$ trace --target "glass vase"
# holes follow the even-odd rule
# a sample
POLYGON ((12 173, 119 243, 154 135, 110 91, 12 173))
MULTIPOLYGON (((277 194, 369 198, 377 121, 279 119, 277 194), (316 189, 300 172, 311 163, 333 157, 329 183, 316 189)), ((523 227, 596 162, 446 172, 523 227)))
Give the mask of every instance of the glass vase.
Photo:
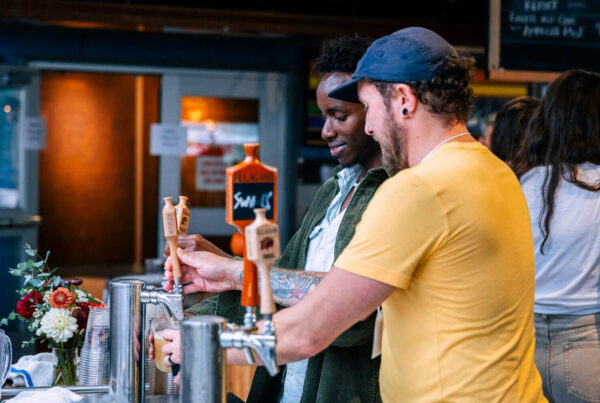
POLYGON ((77 347, 71 348, 52 348, 53 358, 53 386, 72 386, 76 385, 77 361, 78 360, 77 347))

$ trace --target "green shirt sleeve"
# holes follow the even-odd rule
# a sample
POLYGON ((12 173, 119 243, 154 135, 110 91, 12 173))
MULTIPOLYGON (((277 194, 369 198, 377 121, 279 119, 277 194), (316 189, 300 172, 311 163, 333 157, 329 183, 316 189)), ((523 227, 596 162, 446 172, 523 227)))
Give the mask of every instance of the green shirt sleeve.
POLYGON ((218 299, 218 295, 206 299, 195 305, 185 310, 185 313, 190 313, 197 316, 200 315, 216 315, 217 309, 218 299))

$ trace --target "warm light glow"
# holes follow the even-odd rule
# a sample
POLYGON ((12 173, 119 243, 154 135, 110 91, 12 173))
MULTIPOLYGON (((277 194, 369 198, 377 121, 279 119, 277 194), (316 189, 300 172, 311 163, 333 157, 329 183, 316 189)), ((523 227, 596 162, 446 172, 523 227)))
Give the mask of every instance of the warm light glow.
POLYGON ((189 109, 188 112, 188 120, 197 122, 201 121, 204 114, 203 110, 198 108, 193 108, 195 109, 189 109))
POLYGON ((7 112, 7 114, 11 112, 11 110, 12 110, 10 105, 5 105, 3 109, 6 114, 7 112))
POLYGON ((216 127, 215 121, 211 119, 207 119, 205 123, 206 128, 210 131, 215 131, 216 127))
POLYGON ((242 122, 247 122, 252 123, 258 121, 258 100, 254 99, 244 99, 222 98, 195 96, 181 96, 181 120, 193 124, 204 123, 209 119, 218 122, 229 122, 233 123, 242 122))

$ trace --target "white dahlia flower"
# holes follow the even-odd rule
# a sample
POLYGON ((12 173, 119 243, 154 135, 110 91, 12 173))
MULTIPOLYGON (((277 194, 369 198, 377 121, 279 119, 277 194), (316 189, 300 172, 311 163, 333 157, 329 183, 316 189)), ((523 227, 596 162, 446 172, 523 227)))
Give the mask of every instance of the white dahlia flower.
POLYGON ((41 321, 40 331, 47 337, 58 343, 64 342, 70 339, 78 328, 76 319, 71 316, 69 311, 65 309, 59 309, 53 308, 44 315, 41 321))

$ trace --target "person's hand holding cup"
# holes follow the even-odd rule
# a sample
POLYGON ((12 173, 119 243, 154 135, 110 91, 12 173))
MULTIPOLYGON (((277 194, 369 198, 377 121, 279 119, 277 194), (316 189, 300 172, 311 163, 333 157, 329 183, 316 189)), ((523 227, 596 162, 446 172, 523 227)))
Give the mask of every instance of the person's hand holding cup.
POLYGON ((177 365, 174 374, 178 371, 180 343, 179 332, 179 328, 177 324, 173 324, 167 321, 163 318, 152 320, 151 325, 151 335, 150 340, 153 340, 152 345, 152 351, 150 351, 150 357, 154 359, 156 367, 163 372, 170 372, 175 365, 177 365), (173 337, 175 333, 178 337, 173 337), (170 346, 173 344, 178 344, 175 346, 170 346), (176 352, 176 358, 174 355, 176 352))

